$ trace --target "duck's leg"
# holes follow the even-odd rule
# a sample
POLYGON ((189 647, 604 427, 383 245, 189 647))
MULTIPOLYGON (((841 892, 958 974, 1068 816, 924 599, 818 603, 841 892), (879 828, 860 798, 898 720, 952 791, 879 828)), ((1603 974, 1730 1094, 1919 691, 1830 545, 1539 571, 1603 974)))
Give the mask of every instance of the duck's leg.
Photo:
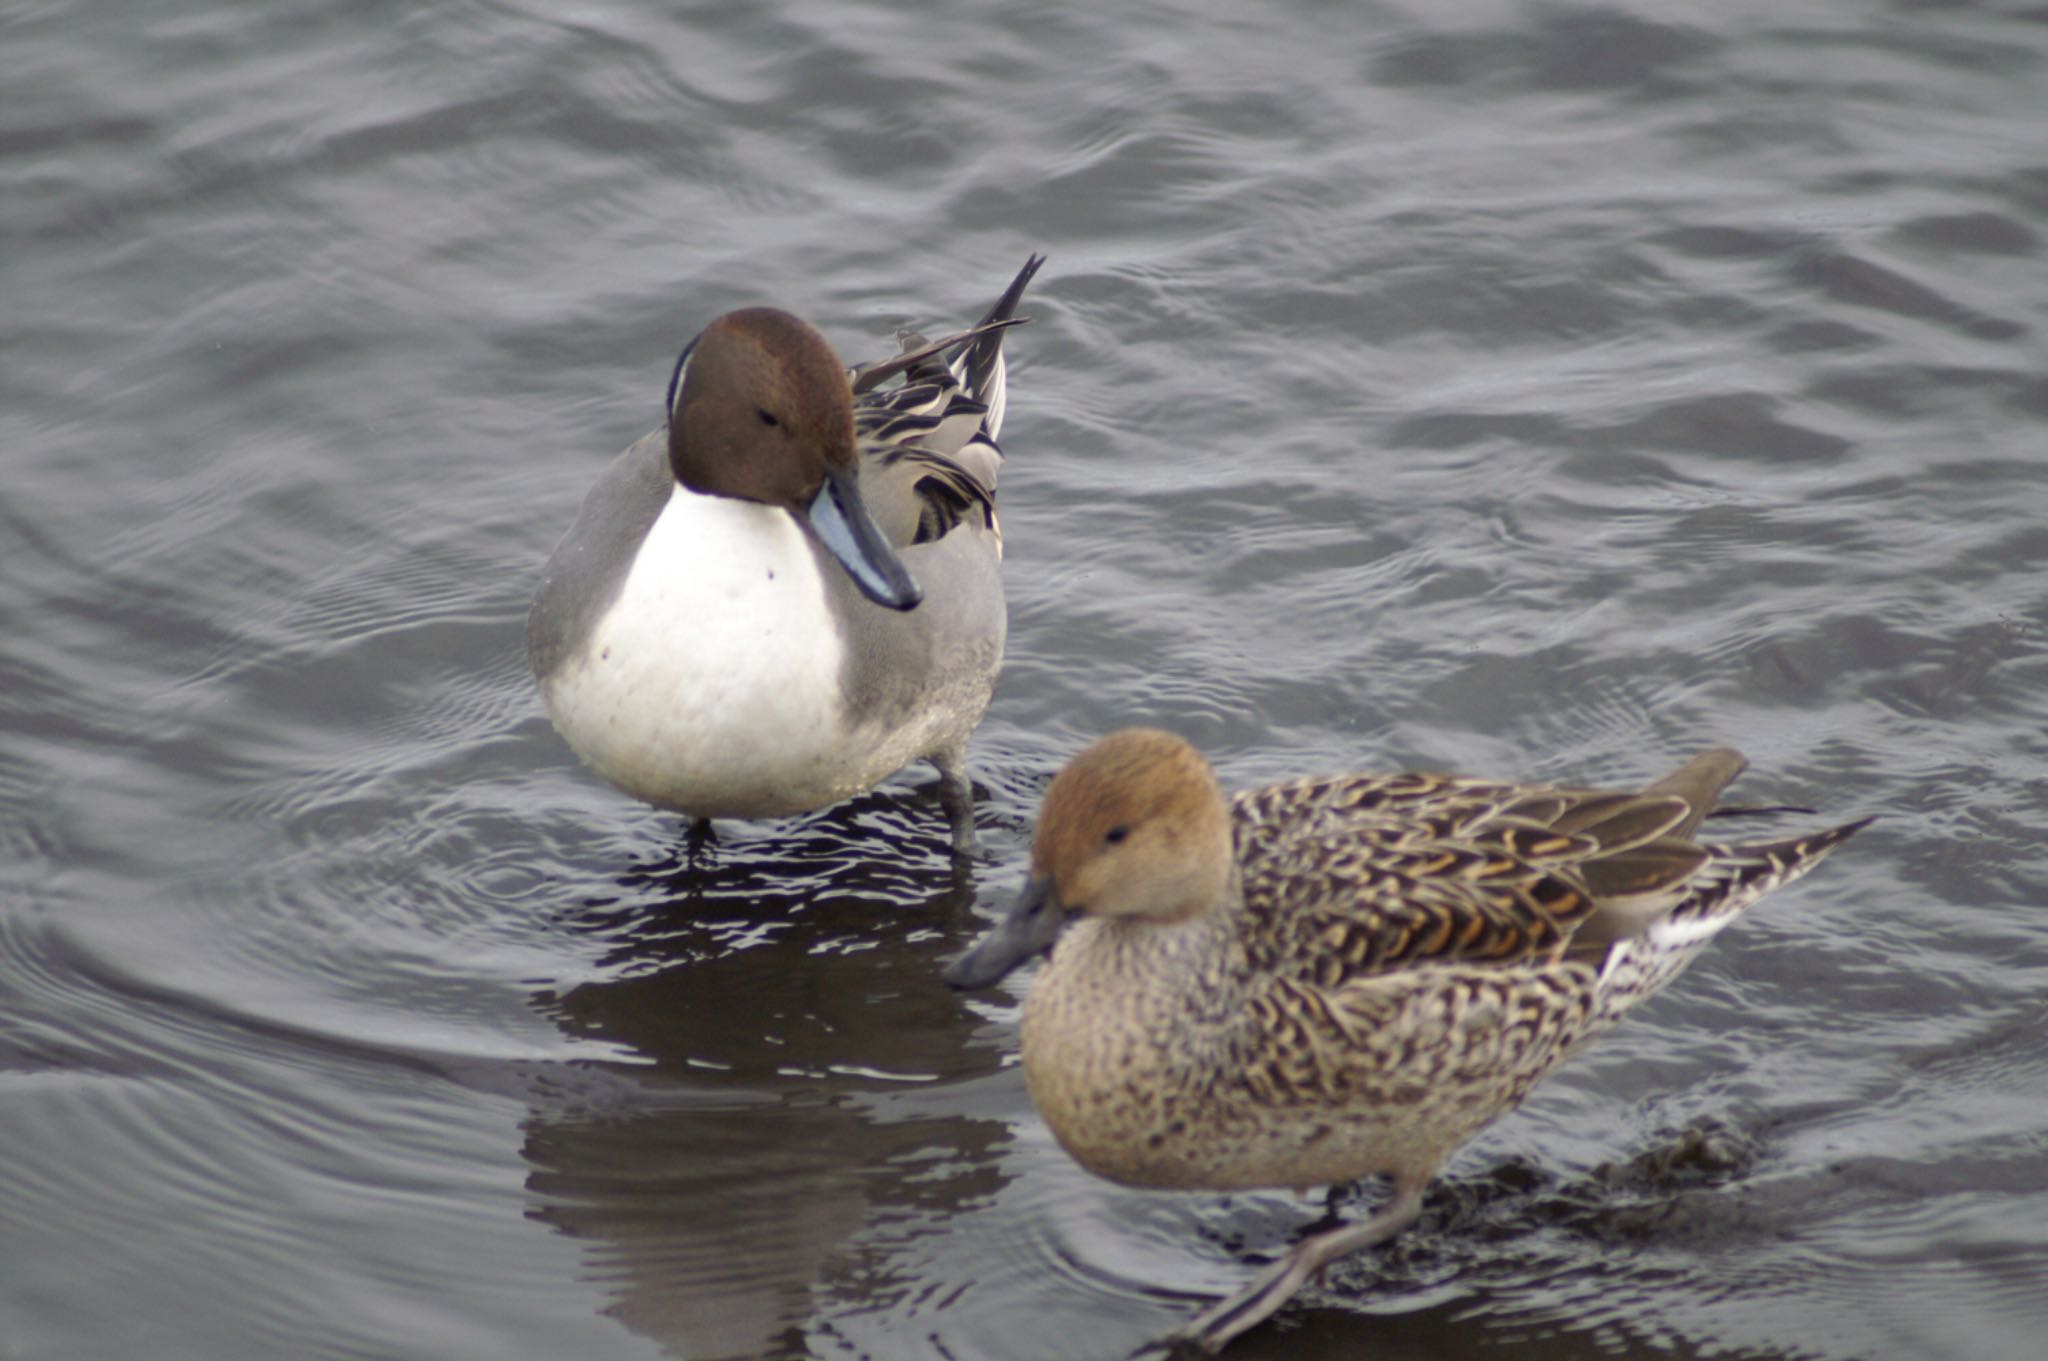
POLYGON ((952 845, 956 858, 964 859, 972 855, 976 847, 972 786, 965 770, 964 751, 943 753, 933 756, 931 760, 939 775, 939 798, 952 830, 952 845))
POLYGON ((689 819, 686 835, 686 862, 693 868, 697 867, 707 852, 717 841, 712 819, 704 817, 689 819))
POLYGON ((1191 1346, 1205 1353, 1215 1353, 1236 1336, 1268 1318, 1314 1276, 1335 1259, 1383 1242, 1411 1224, 1420 1213, 1426 1179, 1396 1181, 1390 1201, 1366 1221, 1323 1231, 1299 1241, 1285 1257, 1265 1268, 1237 1293, 1214 1306, 1162 1341, 1168 1347, 1191 1346))

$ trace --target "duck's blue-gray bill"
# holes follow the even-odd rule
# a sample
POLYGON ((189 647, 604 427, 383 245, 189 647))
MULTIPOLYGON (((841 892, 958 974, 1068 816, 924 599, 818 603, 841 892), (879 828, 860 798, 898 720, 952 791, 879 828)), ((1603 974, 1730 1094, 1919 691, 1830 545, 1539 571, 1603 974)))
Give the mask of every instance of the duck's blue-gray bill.
POLYGON ((1018 967, 1052 948, 1067 918, 1048 880, 1034 876, 1026 885, 1006 917, 994 927, 978 943, 948 966, 942 975, 946 983, 959 990, 990 987, 1018 967))
POLYGON ((857 474, 849 470, 831 471, 808 509, 808 518, 821 543, 840 562, 862 593, 881 606, 906 611, 920 604, 924 593, 866 510, 859 492, 857 474))

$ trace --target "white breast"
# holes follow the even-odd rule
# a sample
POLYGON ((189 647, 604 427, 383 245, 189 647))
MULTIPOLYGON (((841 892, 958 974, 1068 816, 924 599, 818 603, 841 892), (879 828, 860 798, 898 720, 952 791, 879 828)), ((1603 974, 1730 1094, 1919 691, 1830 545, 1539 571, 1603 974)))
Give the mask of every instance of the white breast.
POLYGON ((697 494, 679 486, 642 544, 620 593, 579 652, 560 668, 543 691, 552 718, 572 747, 605 778, 639 798, 700 816, 757 817, 800 812, 836 801, 874 782, 858 752, 851 752, 839 678, 844 651, 810 544, 790 513, 757 503, 697 494))

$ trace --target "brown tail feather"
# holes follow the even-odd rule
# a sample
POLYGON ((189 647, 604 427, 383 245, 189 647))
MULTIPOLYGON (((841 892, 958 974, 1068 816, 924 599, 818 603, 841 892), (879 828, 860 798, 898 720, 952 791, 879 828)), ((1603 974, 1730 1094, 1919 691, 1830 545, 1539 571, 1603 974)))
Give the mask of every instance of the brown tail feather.
POLYGON ((1686 837, 1693 835, 1703 820, 1713 809, 1720 793, 1746 768, 1747 760, 1741 753, 1731 748, 1724 747, 1707 750, 1692 758, 1676 770, 1645 788, 1644 795, 1671 795, 1683 799, 1690 810, 1687 817, 1669 831, 1668 835, 1686 837))
POLYGON ((1815 833, 1768 843, 1753 843, 1727 848, 1733 854, 1758 862, 1755 872, 1745 875, 1746 879, 1768 878, 1773 887, 1803 874, 1820 859, 1853 835, 1876 820, 1873 815, 1815 833))

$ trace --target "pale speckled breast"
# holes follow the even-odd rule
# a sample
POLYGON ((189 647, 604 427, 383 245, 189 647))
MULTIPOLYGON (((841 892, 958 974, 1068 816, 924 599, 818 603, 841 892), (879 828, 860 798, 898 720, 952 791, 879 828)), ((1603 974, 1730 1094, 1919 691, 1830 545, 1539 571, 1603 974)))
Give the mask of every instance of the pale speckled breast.
POLYGON ((1321 1185, 1382 1173, 1427 1177, 1472 1133, 1511 1108, 1593 1030, 1595 974, 1580 964, 1547 969, 1449 966, 1363 980, 1331 993, 1268 975, 1248 976, 1227 935, 1178 942, 1138 924, 1089 921, 1072 927, 1027 1001, 1022 1040, 1032 1099, 1064 1147, 1095 1174, 1138 1187, 1220 1190, 1321 1185))

